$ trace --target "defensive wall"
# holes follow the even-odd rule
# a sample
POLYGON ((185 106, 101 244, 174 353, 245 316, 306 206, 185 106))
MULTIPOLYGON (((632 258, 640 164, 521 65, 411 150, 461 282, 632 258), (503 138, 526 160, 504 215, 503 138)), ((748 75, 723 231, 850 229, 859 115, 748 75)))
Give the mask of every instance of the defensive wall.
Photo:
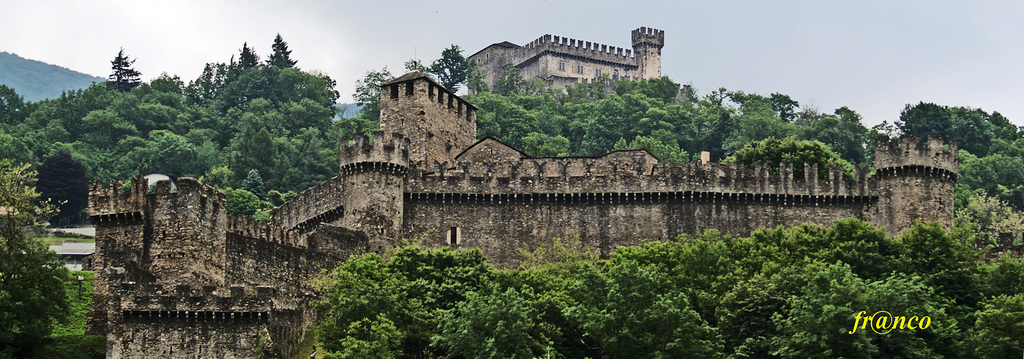
POLYGON ((479 248, 495 266, 515 266, 521 248, 533 249, 558 237, 577 236, 606 257, 618 246, 672 238, 713 228, 728 234, 746 235, 760 228, 809 222, 827 226, 842 218, 855 217, 882 227, 892 236, 919 220, 953 224, 953 190, 958 175, 957 145, 934 138, 877 138, 874 170, 856 168, 848 178, 837 166, 821 170, 815 165, 752 166, 698 162, 677 165, 660 162, 645 150, 615 151, 596 158, 533 158, 490 137, 474 143, 476 110, 426 76, 415 72, 383 86, 381 127, 399 132, 352 136, 341 139, 339 176, 304 191, 272 212, 267 223, 226 213, 226 195, 189 178, 157 183, 152 192, 143 178, 90 187, 89 216, 97 228, 96 285, 87 325, 88 333, 108 335, 108 358, 168 357, 173 358, 280 356, 289 355, 311 326, 316 313, 309 306, 315 294, 309 279, 357 254, 388 251, 413 238, 425 247, 479 248))

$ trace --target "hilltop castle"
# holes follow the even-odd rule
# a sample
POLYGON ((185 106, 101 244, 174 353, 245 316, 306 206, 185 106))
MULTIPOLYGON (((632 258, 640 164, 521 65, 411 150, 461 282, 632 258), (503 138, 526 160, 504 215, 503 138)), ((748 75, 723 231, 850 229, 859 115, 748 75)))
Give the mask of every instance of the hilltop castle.
POLYGON ((613 80, 624 79, 648 79, 661 77, 661 50, 664 45, 664 31, 651 28, 641 27, 631 32, 632 50, 558 36, 545 35, 523 46, 506 41, 490 45, 468 57, 478 64, 483 72, 485 82, 490 88, 494 88, 495 82, 500 75, 504 66, 510 64, 519 68, 524 79, 542 79, 551 87, 562 89, 566 84, 588 82, 605 74, 613 80))
POLYGON ((340 175, 306 191, 271 212, 269 224, 226 214, 224 194, 188 178, 179 179, 173 191, 169 181, 159 181, 151 194, 142 178, 133 180, 125 192, 119 182, 91 187, 89 213, 97 229, 96 288, 87 331, 107 335, 109 358, 174 358, 283 356, 293 351, 315 319, 309 303, 315 296, 308 279, 322 269, 333 268, 353 254, 392 250, 402 238, 418 238, 423 247, 479 248, 497 267, 515 265, 519 248, 540 246, 555 237, 579 236, 581 242, 607 256, 618 246, 670 239, 679 234, 712 229, 744 236, 760 228, 811 222, 826 226, 841 218, 856 217, 882 227, 893 236, 917 219, 951 224, 953 217, 953 189, 958 175, 957 146, 930 136, 925 142, 911 137, 877 139, 875 173, 869 177, 867 169, 857 168, 851 181, 843 178, 840 168, 828 168, 828 180, 819 180, 817 166, 804 166, 804 177, 795 177, 792 165, 779 166, 777 175, 767 168, 697 162, 677 166, 661 162, 644 150, 617 151, 593 158, 533 158, 492 138, 476 141, 476 109, 423 74, 414 71, 382 86, 381 131, 369 138, 361 135, 341 139, 340 175))

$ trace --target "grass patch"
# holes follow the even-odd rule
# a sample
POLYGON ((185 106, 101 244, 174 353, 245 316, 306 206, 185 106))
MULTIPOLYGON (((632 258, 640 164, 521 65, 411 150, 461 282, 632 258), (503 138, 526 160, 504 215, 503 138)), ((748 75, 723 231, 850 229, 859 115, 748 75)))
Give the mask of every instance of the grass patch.
POLYGON ((94 243, 96 239, 90 238, 84 238, 62 237, 39 237, 36 239, 47 245, 59 245, 66 242, 73 243, 94 243))

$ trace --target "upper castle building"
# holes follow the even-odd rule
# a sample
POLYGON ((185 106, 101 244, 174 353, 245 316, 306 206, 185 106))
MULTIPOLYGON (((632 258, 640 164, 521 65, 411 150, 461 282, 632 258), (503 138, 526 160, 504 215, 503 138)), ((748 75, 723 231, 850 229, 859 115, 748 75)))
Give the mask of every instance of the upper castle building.
POLYGON ((542 79, 551 87, 562 88, 567 84, 591 81, 605 74, 614 80, 623 79, 648 79, 661 77, 661 50, 664 45, 664 30, 642 27, 631 31, 632 50, 592 42, 557 36, 545 35, 522 46, 506 41, 493 44, 471 55, 468 59, 477 63, 483 71, 487 85, 493 88, 505 65, 510 64, 520 69, 524 79, 542 79))

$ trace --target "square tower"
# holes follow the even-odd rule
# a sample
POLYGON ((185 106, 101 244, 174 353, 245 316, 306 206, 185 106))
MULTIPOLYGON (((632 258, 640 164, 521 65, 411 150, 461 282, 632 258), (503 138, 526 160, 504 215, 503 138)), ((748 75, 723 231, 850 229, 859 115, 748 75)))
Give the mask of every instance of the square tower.
POLYGON ((408 73, 396 79, 386 83, 381 88, 381 107, 380 130, 385 133, 401 133, 411 142, 408 148, 410 163, 423 161, 430 165, 434 163, 453 163, 454 157, 463 150, 471 146, 476 140, 476 108, 440 85, 424 73, 416 71, 408 73))

